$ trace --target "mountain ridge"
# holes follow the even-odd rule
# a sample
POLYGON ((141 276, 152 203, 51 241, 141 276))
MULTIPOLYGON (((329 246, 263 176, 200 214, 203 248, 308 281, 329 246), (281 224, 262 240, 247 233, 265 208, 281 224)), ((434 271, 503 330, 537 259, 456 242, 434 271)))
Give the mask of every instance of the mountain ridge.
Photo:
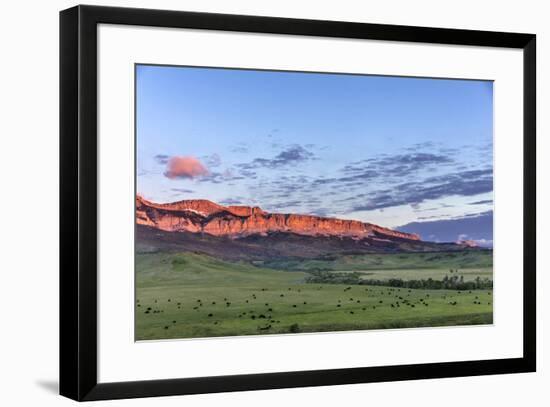
POLYGON ((420 241, 420 236, 416 234, 401 232, 370 223, 352 220, 288 213, 270 213, 257 206, 224 206, 205 199, 193 200, 182 200, 170 203, 156 203, 149 201, 138 195, 136 199, 136 224, 154 228, 167 232, 179 232, 204 233, 214 236, 222 236, 234 238, 242 238, 247 236, 258 235, 263 236, 274 233, 288 233, 307 236, 325 236, 358 239, 392 240, 396 239, 412 241, 420 241))

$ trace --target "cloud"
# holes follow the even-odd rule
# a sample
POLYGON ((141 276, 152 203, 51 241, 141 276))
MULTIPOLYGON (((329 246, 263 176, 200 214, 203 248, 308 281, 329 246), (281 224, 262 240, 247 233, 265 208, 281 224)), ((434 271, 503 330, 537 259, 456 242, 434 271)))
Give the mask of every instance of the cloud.
POLYGON ((346 165, 342 170, 344 174, 353 174, 357 175, 366 174, 383 174, 387 177, 401 177, 409 175, 433 166, 447 166, 455 163, 451 155, 439 153, 412 152, 405 154, 387 155, 383 154, 376 158, 371 158, 346 165))
MULTIPOLYGON (((330 212, 334 214, 348 214, 358 211, 384 210, 385 208, 408 205, 416 212, 423 211, 419 205, 426 201, 435 200, 451 196, 475 196, 479 194, 493 191, 493 168, 487 167, 458 169, 459 162, 455 161, 456 150, 438 147, 433 151, 424 151, 428 148, 433 147, 433 143, 423 143, 395 154, 382 154, 362 160, 348 163, 332 174, 312 176, 292 172, 283 174, 275 179, 262 179, 262 184, 249 185, 249 189, 261 202, 270 201, 275 210, 283 207, 281 200, 291 201, 301 199, 301 209, 313 211, 319 208, 332 208, 330 212), (309 198, 323 198, 322 202, 307 202, 309 198)), ((293 145, 272 158, 258 158, 249 163, 237 165, 240 175, 246 176, 245 171, 255 171, 259 167, 277 168, 287 163, 293 163, 315 158, 311 152, 298 145, 293 145)), ((442 208, 453 206, 441 203, 442 208)))
POLYGON ((242 180, 246 177, 241 174, 235 174, 233 170, 229 169, 224 170, 226 171, 220 172, 211 172, 207 175, 202 177, 198 182, 210 182, 215 184, 219 184, 223 182, 227 182, 231 181, 242 180))
POLYGON ((236 197, 234 198, 227 198, 220 201, 221 204, 224 205, 242 205, 243 203, 244 198, 242 197, 236 197))
POLYGON ((314 158, 314 154, 303 147, 299 145, 294 145, 285 149, 273 158, 255 158, 252 162, 248 163, 237 164, 237 167, 247 170, 258 168, 276 168, 309 160, 314 158))
POLYGON ((249 149, 248 145, 245 143, 238 143, 229 150, 234 153, 243 154, 248 153, 249 149))
POLYGON ((170 157, 168 155, 162 154, 158 154, 154 156, 155 161, 160 164, 164 165, 168 163, 170 157))
POLYGON ((209 173, 207 169, 197 158, 188 156, 189 157, 175 156, 169 159, 167 163, 166 171, 164 172, 164 176, 170 179, 191 179, 202 176, 206 176, 209 173))
POLYGON ((218 167, 221 165, 222 161, 220 156, 216 153, 203 157, 205 162, 209 169, 210 168, 218 167))
POLYGON ((483 200, 469 203, 469 205, 475 205, 492 204, 493 202, 493 200, 491 199, 489 200, 483 200))
POLYGON ((270 204, 265 206, 268 210, 276 212, 282 210, 288 210, 288 208, 290 208, 299 207, 302 203, 302 201, 298 200, 294 200, 292 201, 288 201, 270 204))
POLYGON ((492 169, 486 169, 484 170, 473 170, 436 176, 427 178, 419 182, 410 182, 397 185, 390 191, 386 190, 378 191, 372 191, 367 203, 356 205, 350 211, 361 211, 378 209, 403 205, 410 205, 449 196, 472 196, 493 191, 493 173, 492 169))
POLYGON ((195 191, 193 190, 181 188, 171 188, 171 191, 182 193, 194 193, 195 191))

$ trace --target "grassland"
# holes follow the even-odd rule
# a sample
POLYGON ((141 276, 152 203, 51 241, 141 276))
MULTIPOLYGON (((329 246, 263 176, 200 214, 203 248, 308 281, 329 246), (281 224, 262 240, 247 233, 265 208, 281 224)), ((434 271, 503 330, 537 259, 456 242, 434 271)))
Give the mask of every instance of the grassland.
POLYGON ((284 260, 265 262, 231 262, 219 260, 203 254, 158 252, 136 254, 136 340, 307 332, 479 324, 492 323, 492 290, 461 291, 394 288, 378 286, 327 284, 309 284, 305 282, 311 271, 324 270, 343 273, 350 271, 363 273, 369 278, 440 278, 452 269, 466 279, 479 276, 492 278, 492 252, 465 251, 453 253, 425 253, 331 256, 313 260, 284 260))

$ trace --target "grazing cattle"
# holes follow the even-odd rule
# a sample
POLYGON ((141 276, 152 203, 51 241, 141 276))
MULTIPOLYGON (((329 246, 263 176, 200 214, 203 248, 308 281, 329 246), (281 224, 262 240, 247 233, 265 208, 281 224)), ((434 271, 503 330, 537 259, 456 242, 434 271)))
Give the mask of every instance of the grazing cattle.
MULTIPOLYGON (((208 317, 212 317, 213 315, 214 314, 210 313, 209 312, 208 317)), ((240 316, 240 315, 239 314, 239 316, 240 316)))
POLYGON ((175 324, 176 322, 176 320, 173 320, 172 323, 175 324))
POLYGON ((273 312, 273 309, 271 308, 268 309, 269 312, 273 312))
POLYGON ((166 330, 170 328, 168 326, 164 326, 165 331, 166 330))
POLYGON ((354 311, 350 311, 350 314, 354 314, 354 311))
POLYGON ((305 305, 308 303, 305 301, 302 303, 305 305))
POLYGON ((293 303, 292 307, 295 308, 298 306, 294 304, 293 303))

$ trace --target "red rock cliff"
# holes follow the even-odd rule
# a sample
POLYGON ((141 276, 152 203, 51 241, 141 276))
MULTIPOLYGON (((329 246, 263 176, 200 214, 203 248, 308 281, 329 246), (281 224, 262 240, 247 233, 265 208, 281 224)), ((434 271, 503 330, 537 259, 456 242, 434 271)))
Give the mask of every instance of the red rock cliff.
POLYGON ((396 231, 372 224, 358 221, 296 214, 278 214, 265 212, 260 207, 236 206, 222 206, 207 200, 187 200, 164 204, 159 204, 148 201, 138 196, 136 200, 136 220, 138 224, 154 227, 165 231, 180 232, 206 233, 217 236, 224 236, 237 237, 258 234, 266 234, 276 232, 283 232, 314 236, 316 235, 358 238, 372 237, 385 238, 396 238, 414 240, 420 240, 418 235, 405 233, 396 231))

